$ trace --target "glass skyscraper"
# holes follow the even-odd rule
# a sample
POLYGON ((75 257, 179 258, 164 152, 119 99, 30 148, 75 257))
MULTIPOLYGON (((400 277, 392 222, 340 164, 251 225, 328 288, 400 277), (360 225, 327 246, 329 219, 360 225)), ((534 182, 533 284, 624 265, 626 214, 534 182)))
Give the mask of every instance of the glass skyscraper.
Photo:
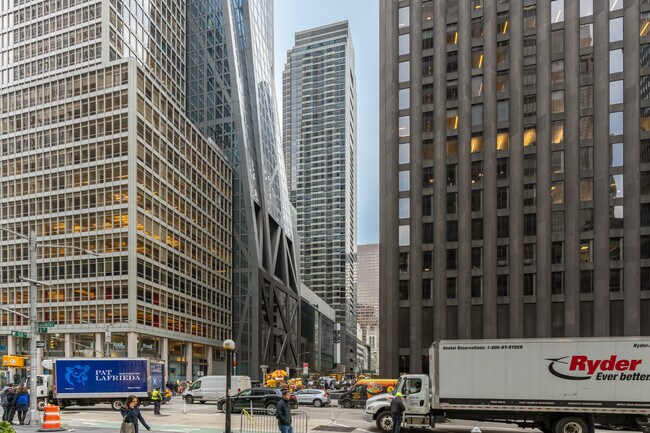
POLYGON ((267 364, 271 369, 297 366, 299 347, 299 264, 285 176, 273 75, 273 2, 269 0, 223 0, 219 1, 189 0, 188 15, 187 113, 206 137, 210 137, 228 154, 233 172, 233 338, 236 342, 237 373, 257 378, 261 374, 260 365, 267 364))

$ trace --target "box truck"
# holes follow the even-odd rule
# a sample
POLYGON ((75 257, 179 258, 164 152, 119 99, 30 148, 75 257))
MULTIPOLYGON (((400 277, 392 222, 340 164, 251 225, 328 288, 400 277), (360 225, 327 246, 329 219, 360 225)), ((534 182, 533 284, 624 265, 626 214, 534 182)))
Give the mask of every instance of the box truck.
POLYGON ((130 395, 135 395, 143 405, 149 405, 152 391, 159 387, 163 393, 165 389, 164 366, 163 361, 146 358, 70 358, 47 360, 43 362, 44 367, 52 373, 39 376, 37 392, 39 406, 45 405, 46 400, 63 408, 74 405, 83 406, 89 406, 101 403, 109 403, 114 410, 119 411, 126 398, 130 395))
POLYGON ((593 433, 595 423, 630 427, 648 432, 650 409, 650 337, 625 338, 542 339, 443 341, 434 344, 429 351, 429 374, 406 374, 401 376, 392 393, 376 396, 367 400, 363 417, 385 432, 391 431, 390 402, 397 392, 402 392, 406 409, 403 420, 403 427, 428 427, 452 419, 513 423, 523 427, 539 428, 545 433, 593 433))

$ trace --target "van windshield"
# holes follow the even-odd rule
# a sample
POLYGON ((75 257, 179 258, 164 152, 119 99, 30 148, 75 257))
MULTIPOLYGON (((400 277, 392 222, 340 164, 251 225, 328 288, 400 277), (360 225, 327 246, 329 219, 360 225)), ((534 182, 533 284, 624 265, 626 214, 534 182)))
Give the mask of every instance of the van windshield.
POLYGON ((393 396, 394 396, 398 393, 397 392, 401 390, 403 386, 405 381, 405 377, 404 376, 400 378, 397 383, 394 387, 390 394, 393 396))
POLYGON ((201 381, 199 380, 198 380, 191 385, 189 389, 191 390, 195 390, 200 389, 201 385, 201 381))

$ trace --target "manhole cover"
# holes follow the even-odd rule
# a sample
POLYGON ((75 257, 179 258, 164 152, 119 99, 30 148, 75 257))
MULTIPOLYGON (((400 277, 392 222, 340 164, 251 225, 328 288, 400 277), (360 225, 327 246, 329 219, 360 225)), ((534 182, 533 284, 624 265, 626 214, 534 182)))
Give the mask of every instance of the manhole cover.
POLYGON ((318 426, 312 429, 320 432, 321 431, 336 432, 349 433, 357 429, 355 427, 335 426, 330 426, 324 425, 326 426, 318 426))

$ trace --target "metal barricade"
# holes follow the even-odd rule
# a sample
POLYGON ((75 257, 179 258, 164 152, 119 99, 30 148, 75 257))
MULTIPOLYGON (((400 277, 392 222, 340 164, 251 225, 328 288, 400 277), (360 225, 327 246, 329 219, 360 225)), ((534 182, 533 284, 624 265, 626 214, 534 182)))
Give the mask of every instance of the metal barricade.
MULTIPOLYGON (((267 409, 254 409, 248 408, 241 411, 240 433, 279 433, 278 421, 275 415, 275 411, 267 409)), ((309 415, 303 411, 291 411, 293 433, 308 433, 309 415)))

